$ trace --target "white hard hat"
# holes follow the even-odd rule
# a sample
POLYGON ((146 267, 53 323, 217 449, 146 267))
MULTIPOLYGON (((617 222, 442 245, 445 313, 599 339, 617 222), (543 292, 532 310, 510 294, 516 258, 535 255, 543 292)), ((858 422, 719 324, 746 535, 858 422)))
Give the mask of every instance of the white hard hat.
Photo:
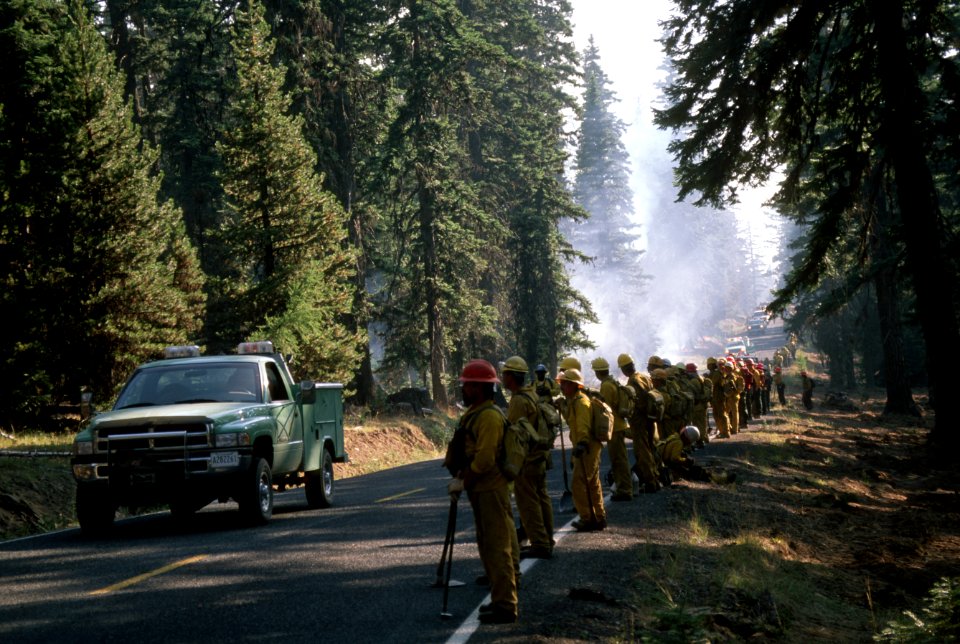
POLYGON ((688 442, 692 444, 697 442, 700 438, 700 433, 698 427, 691 425, 689 425, 684 427, 682 431, 682 435, 688 442))

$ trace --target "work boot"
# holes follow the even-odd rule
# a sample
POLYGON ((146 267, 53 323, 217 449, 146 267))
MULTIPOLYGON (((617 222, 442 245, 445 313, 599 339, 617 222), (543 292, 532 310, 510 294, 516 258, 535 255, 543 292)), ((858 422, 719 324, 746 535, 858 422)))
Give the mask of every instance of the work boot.
POLYGON ((490 603, 486 603, 481 605, 479 609, 479 614, 482 615, 493 611, 493 606, 492 602, 490 603))
POLYGON ((511 624, 517 622, 517 615, 514 613, 498 607, 492 607, 490 611, 479 615, 479 621, 484 624, 511 624))
POLYGON ((475 583, 480 586, 489 586, 489 578, 485 575, 481 575, 475 578, 475 583))
POLYGON ((625 493, 616 493, 611 496, 611 500, 614 502, 632 501, 633 498, 631 494, 625 493))
POLYGON ((520 551, 520 559, 552 559, 552 553, 548 548, 541 546, 531 546, 520 551))

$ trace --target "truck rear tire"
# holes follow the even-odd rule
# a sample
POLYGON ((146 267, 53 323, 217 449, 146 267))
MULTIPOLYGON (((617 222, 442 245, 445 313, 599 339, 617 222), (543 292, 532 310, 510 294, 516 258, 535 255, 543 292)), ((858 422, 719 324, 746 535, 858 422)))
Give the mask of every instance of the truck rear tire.
POLYGON ((102 536, 108 533, 112 527, 114 521, 116 509, 105 489, 98 489, 102 486, 78 485, 76 491, 76 513, 83 534, 87 536, 102 536))
POLYGON ((249 525, 264 525, 272 518, 273 500, 272 476, 269 464, 262 458, 256 458, 250 471, 243 477, 236 499, 239 505, 241 515, 249 525))
POLYGON ((309 508, 326 508, 332 505, 334 485, 334 476, 332 456, 325 448, 322 452, 321 468, 316 471, 306 473, 305 493, 309 508))

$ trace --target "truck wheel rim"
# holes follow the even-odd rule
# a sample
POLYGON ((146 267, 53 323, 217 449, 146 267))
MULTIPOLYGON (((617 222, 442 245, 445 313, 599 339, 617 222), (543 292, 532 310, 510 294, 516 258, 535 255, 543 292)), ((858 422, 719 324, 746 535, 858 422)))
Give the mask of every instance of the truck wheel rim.
POLYGON ((329 465, 323 469, 323 482, 324 490, 327 496, 331 494, 333 486, 333 474, 332 465, 329 465))
POLYGON ((259 478, 258 483, 259 499, 261 511, 265 514, 269 511, 270 505, 270 484, 264 472, 259 478))

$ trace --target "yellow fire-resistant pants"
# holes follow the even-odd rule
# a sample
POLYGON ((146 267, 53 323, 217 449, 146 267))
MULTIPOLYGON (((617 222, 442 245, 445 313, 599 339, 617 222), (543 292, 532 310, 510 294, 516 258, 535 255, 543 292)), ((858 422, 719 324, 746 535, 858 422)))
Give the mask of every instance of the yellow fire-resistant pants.
POLYGON ((468 496, 474 515, 476 535, 479 554, 490 583, 491 600, 494 607, 516 615, 518 610, 517 576, 514 562, 519 559, 519 549, 507 485, 503 485, 488 491, 468 491, 468 496))
POLYGON ((632 497, 632 474, 630 466, 624 431, 614 431, 607 445, 607 451, 610 462, 617 495, 632 497))
POLYGON ((739 430, 739 403, 740 397, 738 393, 737 395, 725 398, 725 404, 727 415, 729 422, 729 433, 732 435, 738 434, 739 430))
POLYGON ((713 414, 719 436, 725 436, 729 435, 729 421, 726 410, 724 401, 712 400, 711 405, 713 410, 713 414))
POLYGON ((585 454, 578 458, 573 459, 574 467, 571 485, 574 505, 582 522, 600 522, 606 519, 603 497, 599 474, 602 445, 599 441, 591 440, 585 454))
POLYGON ((526 462, 514 483, 514 493, 519 514, 526 535, 530 542, 531 546, 544 548, 551 552, 553 547, 553 504, 547 489, 546 474, 546 459, 544 455, 526 462))
POLYGON ((645 424, 634 428, 633 448, 636 462, 635 469, 641 483, 655 485, 658 481, 658 471, 657 458, 654 449, 653 431, 649 425, 645 424))
POLYGON ((700 433, 701 440, 705 443, 709 443, 709 440, 707 424, 707 402, 701 402, 694 406, 692 417, 692 424, 697 427, 700 433))

